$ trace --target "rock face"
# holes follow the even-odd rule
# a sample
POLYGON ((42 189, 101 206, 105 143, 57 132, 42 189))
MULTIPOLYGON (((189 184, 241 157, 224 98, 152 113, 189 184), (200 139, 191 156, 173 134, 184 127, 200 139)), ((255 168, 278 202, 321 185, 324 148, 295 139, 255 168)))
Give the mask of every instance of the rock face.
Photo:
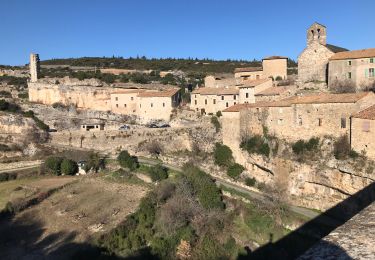
POLYGON ((3 135, 10 134, 21 135, 26 133, 31 130, 35 129, 35 124, 32 118, 25 118, 20 115, 4 113, 3 113, 1 114, 0 115, 0 134, 3 135))
POLYGON ((110 94, 114 89, 89 86, 87 85, 65 85, 60 83, 54 84, 50 83, 38 82, 32 83, 30 82, 28 86, 29 90, 29 101, 42 104, 51 105, 55 103, 60 103, 64 105, 68 105, 73 104, 78 108, 82 108, 103 111, 108 111, 111 109, 110 98, 110 94))

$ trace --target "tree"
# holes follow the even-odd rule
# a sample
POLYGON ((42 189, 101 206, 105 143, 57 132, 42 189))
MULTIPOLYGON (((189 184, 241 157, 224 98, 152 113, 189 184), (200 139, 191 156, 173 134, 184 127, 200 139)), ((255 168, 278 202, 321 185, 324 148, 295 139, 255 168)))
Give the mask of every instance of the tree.
POLYGON ((149 169, 149 173, 152 180, 153 181, 160 181, 168 178, 168 172, 167 168, 163 167, 163 166, 159 164, 155 166, 154 166, 149 169))
POLYGON ((98 153, 91 152, 89 155, 89 156, 85 169, 86 171, 93 170, 97 173, 100 169, 104 169, 105 167, 105 161, 103 158, 102 159, 98 153))
POLYGON ((44 165, 46 169, 48 172, 56 175, 60 175, 61 173, 61 164, 63 160, 63 158, 59 157, 52 156, 50 157, 49 157, 45 160, 44 165))
POLYGON ((234 179, 238 179, 238 178, 245 169, 243 166, 237 163, 236 163, 232 164, 232 165, 228 167, 227 172, 228 176, 234 179))
POLYGON ((124 150, 125 151, 121 151, 117 158, 118 161, 121 167, 127 168, 132 171, 136 169, 138 166, 138 161, 136 157, 130 155, 128 151, 124 150))
POLYGON ((218 143, 215 144, 214 155, 214 160, 216 165, 228 167, 232 164, 234 160, 231 149, 228 146, 218 143))
POLYGON ((61 174, 66 175, 75 175, 78 171, 78 166, 76 162, 72 160, 68 159, 63 159, 63 160, 61 164, 61 174))

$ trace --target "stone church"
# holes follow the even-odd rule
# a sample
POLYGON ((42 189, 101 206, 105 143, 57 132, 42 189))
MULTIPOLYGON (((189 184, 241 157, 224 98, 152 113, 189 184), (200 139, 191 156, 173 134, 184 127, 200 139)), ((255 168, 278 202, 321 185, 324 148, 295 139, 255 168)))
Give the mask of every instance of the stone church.
POLYGON ((326 83, 328 82, 328 68, 329 58, 335 54, 339 52, 348 51, 347 49, 336 46, 335 45, 327 44, 326 40, 327 36, 326 27, 318 23, 315 23, 309 27, 307 31, 307 46, 298 57, 298 78, 299 86, 309 82, 326 83))

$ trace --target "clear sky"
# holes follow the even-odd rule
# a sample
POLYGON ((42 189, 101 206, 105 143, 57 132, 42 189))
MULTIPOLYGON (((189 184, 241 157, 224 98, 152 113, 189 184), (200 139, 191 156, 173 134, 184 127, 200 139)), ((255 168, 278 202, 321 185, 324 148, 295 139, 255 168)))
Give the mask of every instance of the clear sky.
POLYGON ((298 0, 254 0, 106 0, 0 0, 0 64, 19 65, 27 63, 30 52, 39 53, 41 59, 93 56, 114 56, 181 57, 190 57, 222 59, 257 59, 270 55, 282 55, 296 59, 306 44, 306 29, 315 21, 327 26, 327 42, 350 49, 358 49, 375 47, 375 0, 316 0, 312 1, 298 0))

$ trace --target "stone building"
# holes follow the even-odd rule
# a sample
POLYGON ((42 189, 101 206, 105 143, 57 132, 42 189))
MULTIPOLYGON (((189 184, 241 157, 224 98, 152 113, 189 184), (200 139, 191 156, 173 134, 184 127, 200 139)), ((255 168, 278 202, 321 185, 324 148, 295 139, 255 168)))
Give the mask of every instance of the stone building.
POLYGON ((231 107, 223 111, 223 142, 232 148, 238 150, 242 138, 254 134, 263 134, 264 127, 268 128, 269 133, 286 140, 293 142, 300 139, 308 139, 312 137, 322 137, 327 135, 337 137, 347 134, 350 137, 350 117, 354 114, 375 104, 375 94, 371 92, 361 92, 363 93, 345 94, 324 94, 304 96, 295 96, 277 101, 267 102, 257 102, 253 104, 240 104, 231 107))
POLYGON ((369 158, 375 159, 375 105, 368 108, 353 115, 351 122, 351 130, 352 128, 351 137, 351 146, 355 151, 360 152, 364 151, 369 158))
POLYGON ((262 59, 262 67, 254 67, 240 68, 236 68, 234 72, 236 79, 240 79, 239 83, 246 80, 251 80, 264 79, 271 78, 275 80, 278 79, 287 79, 287 62, 288 58, 281 56, 270 56, 262 59))
POLYGON ((257 80, 247 80, 242 83, 235 86, 211 88, 209 87, 198 88, 191 93, 191 109, 202 114, 215 113, 237 104, 252 103, 256 102, 255 96, 256 94, 264 91, 272 87, 272 79, 259 79, 257 80))
POLYGON ((327 31, 325 26, 318 23, 315 23, 307 29, 307 46, 298 57, 298 81, 300 85, 310 82, 318 82, 327 83, 328 79, 328 68, 329 58, 333 56, 336 53, 348 50, 334 45, 327 44, 327 31))
POLYGON ((357 88, 364 88, 372 86, 375 82, 375 48, 367 49, 350 51, 340 52, 335 54, 329 58, 328 77, 328 84, 331 88, 338 84, 345 84, 354 86, 357 88))
POLYGON ((38 79, 38 75, 40 71, 39 55, 31 53, 30 56, 30 62, 29 66, 30 72, 30 81, 32 82, 36 82, 38 79))

